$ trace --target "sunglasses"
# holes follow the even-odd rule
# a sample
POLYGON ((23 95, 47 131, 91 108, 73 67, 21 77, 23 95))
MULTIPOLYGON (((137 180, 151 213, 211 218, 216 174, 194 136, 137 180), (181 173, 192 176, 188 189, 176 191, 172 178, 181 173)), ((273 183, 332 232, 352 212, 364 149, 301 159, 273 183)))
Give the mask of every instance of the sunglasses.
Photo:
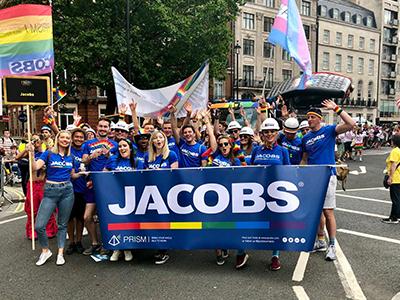
POLYGON ((230 133, 237 133, 240 131, 237 129, 232 129, 234 130, 230 130, 230 133))
POLYGON ((275 130, 263 130, 262 133, 265 134, 273 134, 277 131, 275 130))
POLYGON ((224 143, 219 143, 218 146, 221 147, 225 147, 229 145, 229 143, 227 142, 222 142, 224 143))
POLYGON ((244 138, 242 139, 246 138, 250 138, 250 136, 248 135, 240 135, 240 139, 241 139, 244 138))
POLYGON ((122 133, 127 131, 120 129, 119 129, 115 129, 115 132, 119 132, 122 133))
POLYGON ((147 140, 150 138, 147 136, 141 136, 137 139, 140 140, 147 140))

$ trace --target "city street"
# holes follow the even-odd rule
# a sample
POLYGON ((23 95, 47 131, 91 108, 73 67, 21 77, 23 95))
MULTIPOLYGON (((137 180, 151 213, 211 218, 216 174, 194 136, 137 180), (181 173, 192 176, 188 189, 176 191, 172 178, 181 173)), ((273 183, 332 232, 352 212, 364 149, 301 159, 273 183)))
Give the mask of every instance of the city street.
MULTIPOLYGON (((282 269, 274 273, 266 268, 270 260, 271 251, 250 251, 248 266, 239 272, 234 269, 234 254, 233 250, 226 264, 220 267, 215 264, 215 256, 213 250, 201 251, 171 251, 171 259, 164 265, 158 266, 154 265, 151 251, 135 251, 133 262, 95 262, 92 258, 76 254, 66 257, 66 265, 57 268, 54 256, 42 267, 34 266, 40 250, 31 251, 31 242, 24 238, 25 215, 22 203, 4 204, 0 217, 1 261, 0 294, 2 299, 24 299, 32 297, 58 299, 75 299, 99 297, 106 299, 302 299, 400 299, 394 296, 400 291, 400 282, 396 273, 400 268, 400 250, 399 225, 389 225, 381 222, 380 218, 387 217, 391 206, 388 190, 382 188, 382 171, 389 148, 367 151, 362 162, 357 161, 348 163, 353 174, 349 175, 346 193, 338 183, 337 198, 338 260, 333 263, 324 261, 324 253, 304 254, 284 251, 281 255, 282 269)), ((21 192, 17 189, 7 189, 14 198, 21 197, 21 192)), ((56 249, 56 239, 50 241, 53 254, 56 249)), ((89 241, 86 235, 84 240, 87 246, 89 241)))

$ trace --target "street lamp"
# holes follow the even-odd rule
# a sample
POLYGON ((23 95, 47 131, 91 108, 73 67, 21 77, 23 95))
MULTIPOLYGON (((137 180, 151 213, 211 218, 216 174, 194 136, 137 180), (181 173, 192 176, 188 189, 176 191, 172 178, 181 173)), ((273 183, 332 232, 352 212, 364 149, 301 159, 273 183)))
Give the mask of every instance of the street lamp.
POLYGON ((239 99, 239 65, 239 56, 241 47, 238 40, 237 39, 235 47, 234 48, 236 56, 236 62, 235 66, 236 70, 236 99, 239 99))

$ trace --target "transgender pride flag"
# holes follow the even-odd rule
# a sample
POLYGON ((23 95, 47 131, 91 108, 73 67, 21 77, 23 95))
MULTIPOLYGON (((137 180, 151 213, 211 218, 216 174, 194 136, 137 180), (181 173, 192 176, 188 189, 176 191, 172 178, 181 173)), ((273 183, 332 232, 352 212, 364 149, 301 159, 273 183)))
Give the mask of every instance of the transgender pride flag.
POLYGON ((299 66, 302 71, 304 72, 298 88, 305 88, 305 82, 310 78, 312 71, 311 59, 309 49, 300 15, 299 14, 295 0, 281 0, 281 6, 273 24, 271 32, 268 39, 268 42, 279 45, 290 54, 299 66))

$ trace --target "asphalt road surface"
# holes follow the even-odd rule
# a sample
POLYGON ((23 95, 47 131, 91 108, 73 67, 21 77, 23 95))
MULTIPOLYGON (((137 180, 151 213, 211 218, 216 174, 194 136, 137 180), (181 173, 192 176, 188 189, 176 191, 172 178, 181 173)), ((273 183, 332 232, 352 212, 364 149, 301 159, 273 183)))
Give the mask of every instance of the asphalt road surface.
MULTIPOLYGON (((356 299, 399 299, 395 296, 400 290, 399 269, 400 271, 400 242, 399 233, 400 225, 390 225, 381 223, 380 218, 388 216, 391 205, 388 191, 381 187, 384 162, 389 149, 378 151, 369 151, 362 162, 348 162, 353 174, 349 175, 346 192, 342 191, 339 183, 337 192, 338 260, 334 262, 325 262, 323 253, 310 254, 293 252, 281 252, 282 270, 275 272, 269 271, 267 267, 270 261, 271 251, 251 251, 247 268, 239 271, 234 269, 234 255, 233 250, 226 264, 220 267, 216 265, 214 251, 170 251, 171 258, 165 265, 157 266, 153 264, 153 251, 135 251, 133 262, 96 262, 89 257, 76 254, 66 257, 66 264, 61 267, 56 267, 54 256, 42 267, 34 266, 40 250, 32 251, 30 241, 24 239, 24 227, 26 219, 23 212, 23 204, 4 204, 0 217, 0 299, 26 299, 30 298, 57 299, 90 299, 94 298, 111 299, 356 299)), ((19 189, 8 189, 14 198, 22 198, 19 189)), ((56 250, 56 242, 54 238, 50 244, 52 249, 56 250)), ((84 242, 89 246, 89 241, 86 235, 84 242)))

